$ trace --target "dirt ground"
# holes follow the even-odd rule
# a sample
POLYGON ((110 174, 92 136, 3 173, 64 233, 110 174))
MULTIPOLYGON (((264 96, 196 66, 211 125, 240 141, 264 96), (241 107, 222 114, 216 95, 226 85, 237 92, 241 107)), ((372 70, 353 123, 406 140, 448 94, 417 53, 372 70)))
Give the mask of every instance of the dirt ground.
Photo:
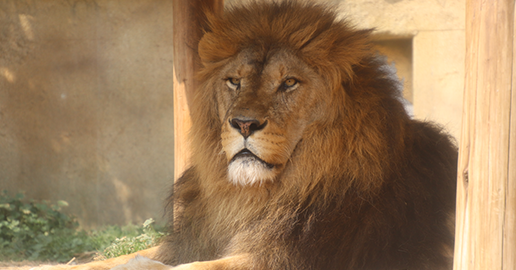
POLYGON ((42 266, 46 265, 69 264, 75 265, 76 264, 80 264, 87 263, 100 258, 94 258, 94 255, 98 254, 94 252, 89 252, 83 254, 83 255, 72 259, 70 262, 66 263, 49 262, 35 261, 0 261, 0 270, 29 270, 34 267, 42 266))
POLYGON ((94 261, 107 259, 103 257, 98 253, 94 251, 89 251, 91 252, 86 252, 79 254, 68 262, 60 262, 62 263, 43 261, 0 261, 0 270, 28 270, 34 267, 47 265, 68 264, 74 265, 88 263, 94 261))
POLYGON ((28 270, 34 267, 36 267, 42 265, 51 265, 56 263, 42 262, 26 261, 22 261, 20 262, 0 262, 0 269, 3 270, 28 270))

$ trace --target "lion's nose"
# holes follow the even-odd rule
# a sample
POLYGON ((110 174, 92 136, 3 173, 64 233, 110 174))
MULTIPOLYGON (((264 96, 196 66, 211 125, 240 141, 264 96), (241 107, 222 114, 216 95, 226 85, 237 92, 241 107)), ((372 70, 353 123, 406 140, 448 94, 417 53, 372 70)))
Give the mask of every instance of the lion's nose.
POLYGON ((269 122, 266 120, 262 123, 255 119, 249 120, 244 120, 236 118, 232 118, 229 122, 231 126, 239 131, 245 139, 246 139, 256 131, 262 130, 267 124, 269 122))

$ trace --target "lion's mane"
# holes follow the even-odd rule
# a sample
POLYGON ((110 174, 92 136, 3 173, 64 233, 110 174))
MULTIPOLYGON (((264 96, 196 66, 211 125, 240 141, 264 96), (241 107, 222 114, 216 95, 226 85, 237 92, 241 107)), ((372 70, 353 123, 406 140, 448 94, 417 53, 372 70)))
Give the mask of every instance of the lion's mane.
POLYGON ((399 85, 372 50, 368 31, 356 30, 346 22, 337 20, 335 12, 321 5, 285 1, 266 4, 251 3, 243 7, 227 9, 223 17, 208 14, 208 23, 198 49, 203 66, 199 75, 200 87, 196 91, 192 111, 192 165, 175 185, 171 202, 181 210, 174 213, 173 228, 162 249, 161 260, 169 264, 215 259, 229 254, 251 253, 257 269, 445 269, 450 266, 451 258, 445 254, 453 247, 453 234, 448 222, 453 214, 455 201, 456 149, 449 137, 434 125, 409 119, 400 101, 399 85), (271 49, 276 47, 289 48, 326 81, 319 94, 331 96, 332 103, 322 111, 325 121, 307 127, 281 175, 274 181, 252 186, 239 186, 227 181, 228 162, 222 152, 220 112, 211 86, 219 79, 213 75, 239 52, 247 48, 271 49))

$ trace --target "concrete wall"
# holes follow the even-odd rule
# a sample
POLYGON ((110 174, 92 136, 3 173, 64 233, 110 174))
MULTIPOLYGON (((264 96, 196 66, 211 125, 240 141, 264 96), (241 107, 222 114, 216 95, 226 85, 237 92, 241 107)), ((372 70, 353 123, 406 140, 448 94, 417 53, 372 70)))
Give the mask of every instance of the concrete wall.
POLYGON ((412 81, 406 89, 405 95, 413 104, 415 118, 435 121, 444 126, 454 137, 459 138, 462 112, 462 99, 464 82, 465 28, 465 0, 438 0, 432 1, 410 0, 364 0, 342 1, 334 0, 342 10, 342 16, 348 18, 361 28, 375 28, 375 36, 379 41, 412 39, 412 59, 408 61, 396 61, 396 59, 406 59, 399 50, 400 46, 388 46, 386 53, 392 52, 392 57, 400 73, 402 79, 412 81))
POLYGON ((0 188, 15 192, 22 189, 29 198, 54 200, 63 199, 70 203, 68 210, 79 216, 81 224, 86 227, 99 224, 123 224, 142 221, 150 217, 159 218, 163 215, 162 203, 173 180, 173 122, 171 1, 148 0, 121 1, 55 0, 41 1, 19 0, 1 0, 0 8, 0 188))
MULTIPOLYGON (((163 215, 163 203, 173 179, 172 20, 171 1, 149 0, 0 0, 0 188, 15 192, 22 189, 29 198, 54 200, 63 199, 70 203, 68 211, 76 214, 84 227, 108 224, 140 223, 148 217, 159 218, 163 215)), ((464 71, 464 1, 454 0, 419 1, 415 0, 330 0, 342 10, 342 14, 353 21, 359 27, 376 27, 377 48, 388 55, 391 62, 395 64, 405 85, 405 97, 414 104, 415 117, 434 120, 446 126, 455 136, 459 135, 464 71)))

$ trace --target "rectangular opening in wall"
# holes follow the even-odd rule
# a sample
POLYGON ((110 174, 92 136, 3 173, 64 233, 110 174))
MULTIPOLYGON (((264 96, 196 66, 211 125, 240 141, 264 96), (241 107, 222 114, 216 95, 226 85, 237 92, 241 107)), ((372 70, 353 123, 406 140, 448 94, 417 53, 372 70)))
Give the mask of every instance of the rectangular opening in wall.
POLYGON ((412 51, 413 53, 412 44, 412 38, 383 37, 375 39, 374 43, 375 49, 381 54, 386 56, 389 65, 393 65, 395 67, 398 78, 403 85, 403 96, 411 103, 413 103, 413 62, 412 51))

